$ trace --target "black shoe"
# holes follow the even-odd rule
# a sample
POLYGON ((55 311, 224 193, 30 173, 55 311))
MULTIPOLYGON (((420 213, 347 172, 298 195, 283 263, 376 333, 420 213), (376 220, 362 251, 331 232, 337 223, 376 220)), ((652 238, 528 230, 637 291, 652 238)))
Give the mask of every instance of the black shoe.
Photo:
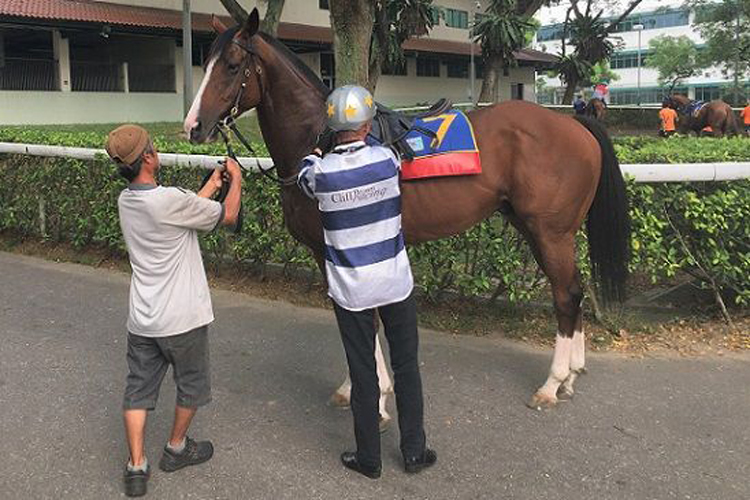
POLYGON ((359 463, 355 452, 343 452, 341 456, 341 461, 344 466, 365 476, 372 479, 376 479, 380 478, 382 471, 382 466, 380 465, 376 467, 366 466, 359 463))
POLYGON ((125 495, 129 497, 139 497, 145 495, 147 492, 147 485, 150 475, 150 466, 147 466, 146 470, 131 470, 126 467, 124 474, 124 487, 125 495))
POLYGON ((405 471, 408 473, 417 473, 435 464, 437 459, 437 455, 435 451, 426 447, 422 455, 417 457, 409 457, 404 459, 405 467, 405 471))
POLYGON ((205 462, 212 458, 214 450, 211 441, 203 441, 197 442, 186 436, 185 449, 180 453, 176 453, 165 447, 163 455, 159 464, 159 468, 163 471, 168 472, 172 472, 178 470, 187 466, 200 464, 205 462))

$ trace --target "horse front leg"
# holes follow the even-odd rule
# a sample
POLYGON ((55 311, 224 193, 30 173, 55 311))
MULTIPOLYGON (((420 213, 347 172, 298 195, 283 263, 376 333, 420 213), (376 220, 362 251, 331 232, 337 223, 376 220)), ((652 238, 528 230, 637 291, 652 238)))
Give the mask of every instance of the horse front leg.
MULTIPOLYGON (((388 395, 393 393, 393 386, 391 378, 382 349, 379 335, 376 334, 375 343, 375 354, 380 393, 379 405, 380 421, 380 429, 382 433, 390 424, 392 419, 386 408, 388 395)), ((336 407, 342 409, 347 409, 350 407, 351 395, 351 380, 347 373, 345 380, 330 398, 331 404, 336 407)))

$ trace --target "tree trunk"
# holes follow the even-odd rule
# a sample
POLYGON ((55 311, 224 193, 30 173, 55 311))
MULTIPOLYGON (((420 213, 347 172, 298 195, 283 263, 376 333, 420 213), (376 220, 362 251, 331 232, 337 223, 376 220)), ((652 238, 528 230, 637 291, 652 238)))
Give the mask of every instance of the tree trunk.
POLYGON ((369 64, 367 89, 374 95, 378 80, 382 73, 382 69, 384 62, 384 53, 388 35, 387 31, 389 24, 386 8, 384 4, 380 3, 375 6, 374 11, 374 27, 371 42, 371 49, 369 55, 369 64), (372 44, 377 44, 377 50, 372 50, 372 44))
POLYGON ((220 0, 222 4, 231 16, 238 24, 242 25, 247 20, 248 14, 244 9, 236 0, 220 0))
POLYGON ((331 24, 334 32, 334 51, 336 71, 336 85, 354 84, 364 86, 368 86, 369 60, 369 53, 374 21, 374 0, 329 0, 331 24))
POLYGON ((498 88, 502 66, 499 59, 492 57, 485 65, 485 73, 479 97, 477 102, 495 102, 498 94, 498 88))
POLYGON ((260 25, 260 30, 275 37, 277 36, 278 27, 285 2, 285 0, 265 0, 267 7, 266 13, 260 25))
POLYGON ((562 103, 564 105, 568 105, 572 104, 573 99, 577 85, 576 82, 567 83, 562 103))

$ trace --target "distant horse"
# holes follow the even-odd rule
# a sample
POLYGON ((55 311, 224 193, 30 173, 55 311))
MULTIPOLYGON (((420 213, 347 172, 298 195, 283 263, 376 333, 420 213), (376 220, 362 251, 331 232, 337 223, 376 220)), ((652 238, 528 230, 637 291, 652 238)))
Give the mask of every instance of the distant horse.
POLYGON ((587 104, 584 110, 584 115, 594 118, 600 121, 600 122, 604 122, 607 112, 607 107, 605 103, 602 99, 596 98, 592 98, 587 104))
MULTIPOLYGON (((425 179, 402 183, 403 228, 408 243, 426 242, 458 234, 500 211, 527 239, 535 258, 550 280, 558 326, 552 364, 547 381, 537 390, 529 403, 532 408, 555 406, 559 396, 571 397, 576 378, 584 371, 585 344, 581 308, 583 290, 576 264, 575 247, 576 234, 587 217, 588 241, 594 276, 605 299, 613 301, 623 299, 629 252, 629 214, 624 183, 610 138, 600 124, 587 118, 574 119, 527 102, 514 100, 469 113, 480 153, 483 172, 477 175, 425 179)), ((311 249, 322 272, 325 268, 323 229, 316 202, 306 197, 293 183, 303 157, 311 152, 326 125, 325 99, 329 91, 302 61, 271 35, 257 32, 259 17, 255 8, 242 26, 227 29, 214 18, 214 28, 219 34, 208 55, 205 75, 184 125, 192 142, 201 143, 216 137, 218 123, 228 116, 255 108, 266 145, 282 181, 281 200, 285 223, 291 234, 311 249)), ((380 356, 379 376, 383 393, 383 372, 388 377, 380 356)), ((349 398, 347 383, 337 393, 342 398, 349 398)))
POLYGON ((679 113, 679 127, 682 133, 692 131, 700 136, 702 130, 709 126, 713 132, 713 136, 718 137, 728 134, 735 135, 740 133, 739 124, 730 106, 722 100, 715 100, 705 103, 700 103, 680 94, 674 94, 666 98, 667 105, 679 113))

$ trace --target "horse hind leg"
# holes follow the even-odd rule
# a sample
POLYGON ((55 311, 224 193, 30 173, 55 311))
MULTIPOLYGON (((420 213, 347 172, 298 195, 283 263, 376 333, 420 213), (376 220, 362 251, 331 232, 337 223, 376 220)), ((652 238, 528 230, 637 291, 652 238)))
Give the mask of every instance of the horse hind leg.
POLYGON ((551 283, 555 310, 558 326, 552 362, 547 380, 536 392, 528 403, 529 407, 537 409, 554 407, 558 401, 558 394, 565 398, 573 395, 573 385, 577 377, 584 369, 585 342, 581 325, 581 302, 583 295, 575 263, 574 234, 566 234, 558 238, 540 237, 536 239, 543 268, 551 283))

